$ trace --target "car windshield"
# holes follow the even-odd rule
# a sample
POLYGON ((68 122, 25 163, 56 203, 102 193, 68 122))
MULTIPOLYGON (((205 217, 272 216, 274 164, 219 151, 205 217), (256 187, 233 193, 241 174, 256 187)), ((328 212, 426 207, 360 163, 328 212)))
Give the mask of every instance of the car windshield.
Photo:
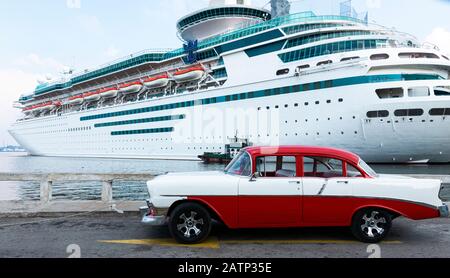
POLYGON ((378 175, 367 163, 360 159, 359 163, 359 167, 365 171, 366 173, 372 177, 378 177, 378 175))
POLYGON ((241 151, 230 163, 225 169, 225 173, 235 175, 246 176, 250 176, 251 174, 251 161, 250 157, 248 153, 244 151, 241 151))

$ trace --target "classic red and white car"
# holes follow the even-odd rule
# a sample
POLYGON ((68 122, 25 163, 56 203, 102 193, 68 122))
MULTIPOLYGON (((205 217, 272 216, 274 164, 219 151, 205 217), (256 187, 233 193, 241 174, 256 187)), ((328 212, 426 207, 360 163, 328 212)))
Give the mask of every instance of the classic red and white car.
POLYGON ((449 216, 448 208, 439 197, 441 186, 441 180, 419 179, 389 175, 379 175, 355 154, 345 151, 331 148, 296 146, 282 146, 280 147, 251 147, 243 149, 227 167, 225 171, 184 173, 175 173, 159 176, 147 183, 150 196, 142 222, 151 225, 168 225, 172 236, 180 243, 198 243, 207 238, 211 230, 212 219, 222 222, 230 228, 316 227, 321 226, 348 226, 356 238, 364 242, 372 243, 381 241, 390 230, 392 219, 402 216, 415 220, 449 216))

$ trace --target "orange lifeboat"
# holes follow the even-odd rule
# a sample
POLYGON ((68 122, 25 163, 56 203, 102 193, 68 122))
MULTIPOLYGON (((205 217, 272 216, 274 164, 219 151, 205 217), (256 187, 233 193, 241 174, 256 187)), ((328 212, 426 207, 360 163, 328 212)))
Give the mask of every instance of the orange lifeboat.
POLYGON ((51 101, 43 103, 33 106, 32 112, 45 112, 54 109, 55 107, 54 103, 51 101))
POLYGON ((56 107, 56 103, 51 101, 44 103, 42 109, 44 111, 48 111, 52 110, 56 107))
POLYGON ((160 88, 165 87, 167 86, 169 82, 169 78, 168 74, 162 74, 162 75, 151 77, 149 77, 143 80, 143 84, 148 88, 160 88))
POLYGON ((83 97, 85 101, 98 101, 101 97, 98 91, 92 91, 94 92, 89 92, 82 95, 82 97, 83 97))
POLYGON ((110 88, 106 88, 98 90, 98 94, 99 93, 101 97, 106 98, 113 98, 117 96, 119 91, 116 87, 108 87, 110 88))
POLYGON ((176 71, 173 76, 174 80, 178 83, 180 83, 192 81, 200 79, 204 74, 205 72, 204 68, 201 66, 195 66, 193 67, 176 71))
POLYGON ((83 103, 84 101, 83 95, 75 95, 77 96, 73 96, 68 99, 67 104, 74 105, 78 105, 83 103))
POLYGON ((137 93, 142 89, 143 85, 140 81, 132 81, 134 82, 130 82, 119 85, 119 92, 123 93, 124 94, 132 94, 137 93))

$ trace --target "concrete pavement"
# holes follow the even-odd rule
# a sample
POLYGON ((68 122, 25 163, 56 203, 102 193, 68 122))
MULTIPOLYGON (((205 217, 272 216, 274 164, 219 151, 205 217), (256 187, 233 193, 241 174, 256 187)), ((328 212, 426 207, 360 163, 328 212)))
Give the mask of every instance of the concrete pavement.
POLYGON ((211 238, 205 243, 194 246, 183 246, 176 243, 171 239, 166 227, 150 227, 139 224, 140 217, 137 213, 115 214, 108 213, 83 215, 66 218, 0 218, 0 257, 63 258, 67 257, 104 258, 121 258, 125 257, 140 258, 185 258, 208 257, 237 258, 260 257, 286 257, 305 258, 346 257, 365 258, 379 255, 386 258, 409 258, 450 257, 450 218, 413 221, 401 218, 395 220, 390 236, 378 246, 371 246, 355 241, 346 228, 265 229, 251 230, 229 230, 219 225, 214 226, 211 238))

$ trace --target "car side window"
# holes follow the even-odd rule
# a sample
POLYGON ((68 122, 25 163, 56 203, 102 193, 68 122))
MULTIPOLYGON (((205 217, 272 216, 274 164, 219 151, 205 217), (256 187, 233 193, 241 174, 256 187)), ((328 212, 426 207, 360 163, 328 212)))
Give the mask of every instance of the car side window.
POLYGON ((262 156, 256 158, 256 172, 262 177, 297 177, 296 166, 296 157, 292 156, 262 156))
POLYGON ((334 177, 344 177, 343 168, 343 161, 337 159, 325 157, 304 157, 303 167, 304 171, 304 176, 307 177, 333 178, 334 177))
POLYGON ((347 164, 347 177, 356 178, 360 178, 364 177, 360 171, 352 165, 348 163, 347 164))

